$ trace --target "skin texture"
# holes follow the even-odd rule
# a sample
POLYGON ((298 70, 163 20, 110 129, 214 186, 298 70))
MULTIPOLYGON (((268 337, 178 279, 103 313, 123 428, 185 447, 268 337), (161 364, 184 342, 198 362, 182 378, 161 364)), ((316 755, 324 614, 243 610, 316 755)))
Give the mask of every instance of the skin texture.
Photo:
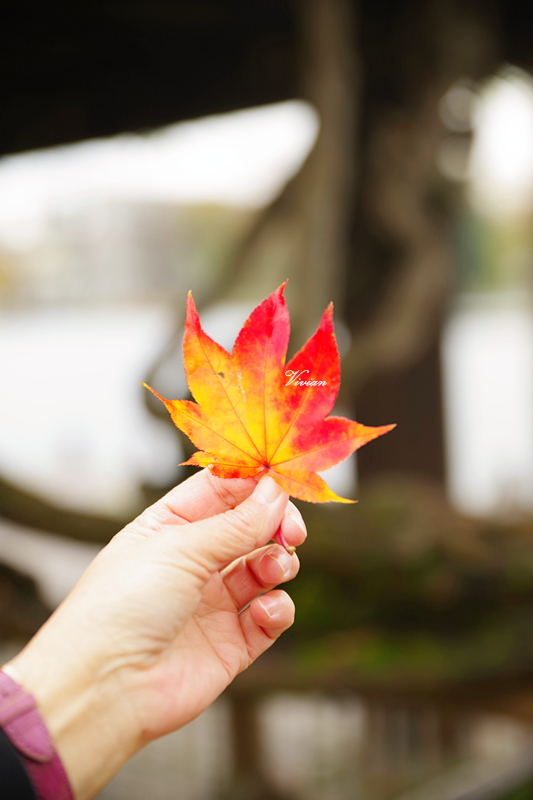
POLYGON ((204 711, 239 673, 246 668, 292 624, 295 610, 287 593, 273 587, 297 575, 299 559, 271 541, 280 528, 287 543, 296 547, 307 537, 303 519, 273 478, 221 480, 205 469, 177 487, 115 536, 94 560, 66 600, 21 653, 3 669, 33 694, 47 723, 78 800, 92 798, 134 753, 152 740, 184 725, 204 711))
POLYGON ((177 427, 187 434, 199 450, 186 463, 209 468, 213 475, 224 478, 248 477, 268 473, 290 495, 311 502, 353 502, 335 494, 317 473, 337 464, 361 446, 391 430, 395 426, 368 427, 342 417, 325 418, 333 408, 340 387, 340 360, 334 333, 332 303, 326 309, 316 332, 287 365, 286 358, 290 332, 289 316, 283 295, 284 283, 254 310, 239 333, 231 354, 209 337, 203 330, 191 294, 188 298, 183 351, 188 385, 195 402, 187 400, 167 400, 148 387, 164 403, 177 427), (287 376, 299 376, 301 380, 292 380, 287 376))

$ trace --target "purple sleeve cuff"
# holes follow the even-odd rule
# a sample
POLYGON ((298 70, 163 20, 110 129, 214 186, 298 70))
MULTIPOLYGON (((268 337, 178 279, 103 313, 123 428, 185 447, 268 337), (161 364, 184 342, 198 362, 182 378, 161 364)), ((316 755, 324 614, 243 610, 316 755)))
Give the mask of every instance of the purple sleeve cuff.
POLYGON ((74 800, 72 790, 69 781, 44 721, 39 712, 34 698, 9 676, 0 669, 0 726, 18 752, 35 791, 38 800, 74 800))

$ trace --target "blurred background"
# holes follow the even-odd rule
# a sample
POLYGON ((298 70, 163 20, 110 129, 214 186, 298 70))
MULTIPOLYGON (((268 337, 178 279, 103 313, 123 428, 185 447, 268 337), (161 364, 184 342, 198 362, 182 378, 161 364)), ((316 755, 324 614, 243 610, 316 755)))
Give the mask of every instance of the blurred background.
POLYGON ((21 0, 4 5, 1 39, 0 212, 0 664, 17 651, 65 596, 92 557, 126 521, 190 473, 177 465, 192 448, 139 383, 146 380, 166 397, 188 397, 181 356, 186 291, 192 288, 206 330, 228 349, 250 310, 287 277, 293 353, 313 331, 327 302, 334 300, 343 381, 336 409, 370 426, 398 422, 396 430, 330 471, 326 478, 334 490, 360 499, 355 507, 301 505, 309 530, 300 575, 288 589, 297 605, 296 625, 197 721, 141 752, 99 796, 101 800, 413 800, 531 800, 533 796, 533 12, 516 0, 133 0, 80 0, 69 7, 52 0, 40 8, 21 0))

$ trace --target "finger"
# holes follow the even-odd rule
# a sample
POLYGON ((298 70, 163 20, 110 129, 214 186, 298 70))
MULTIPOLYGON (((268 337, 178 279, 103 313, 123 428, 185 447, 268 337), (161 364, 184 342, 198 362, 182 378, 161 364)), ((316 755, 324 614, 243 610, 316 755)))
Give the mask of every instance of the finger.
POLYGON ((208 469, 204 469, 178 485, 145 511, 135 522, 156 531, 166 524, 183 524, 208 518, 233 508, 249 496, 255 488, 258 478, 232 479, 224 479, 213 476, 208 469))
MULTIPOLYGON (((250 496, 234 508, 205 520, 193 523, 187 530, 187 556, 211 573, 225 567, 237 558, 244 556, 271 540, 281 522, 289 497, 270 476, 263 476, 250 496)), ((183 543, 177 543, 181 537, 176 537, 176 542, 181 548, 183 543)))
POLYGON ((295 577, 299 569, 299 561, 296 555, 290 555, 279 545, 270 545, 253 552, 231 564, 222 573, 222 578, 225 586, 232 598, 237 609, 241 609, 256 597, 274 587, 295 577))
MULTIPOLYGON (((283 518, 281 524, 281 532, 287 544, 294 547, 301 545, 307 537, 307 531, 305 523, 300 512, 293 503, 289 501, 283 518)), ((280 541, 275 534, 274 541, 280 541)))
POLYGON ((251 662, 268 649, 279 636, 293 624, 295 611, 293 602, 287 593, 281 590, 274 590, 258 598, 256 598, 246 610, 242 612, 239 618, 251 662))

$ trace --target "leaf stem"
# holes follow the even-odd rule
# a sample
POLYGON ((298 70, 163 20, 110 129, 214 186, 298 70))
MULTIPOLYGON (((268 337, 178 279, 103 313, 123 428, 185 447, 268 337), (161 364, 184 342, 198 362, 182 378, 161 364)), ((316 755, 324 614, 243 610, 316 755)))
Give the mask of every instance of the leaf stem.
POLYGON ((278 539, 281 546, 283 546, 286 551, 290 555, 294 554, 296 550, 295 546, 288 545, 281 531, 281 525, 274 536, 274 540, 278 539))

